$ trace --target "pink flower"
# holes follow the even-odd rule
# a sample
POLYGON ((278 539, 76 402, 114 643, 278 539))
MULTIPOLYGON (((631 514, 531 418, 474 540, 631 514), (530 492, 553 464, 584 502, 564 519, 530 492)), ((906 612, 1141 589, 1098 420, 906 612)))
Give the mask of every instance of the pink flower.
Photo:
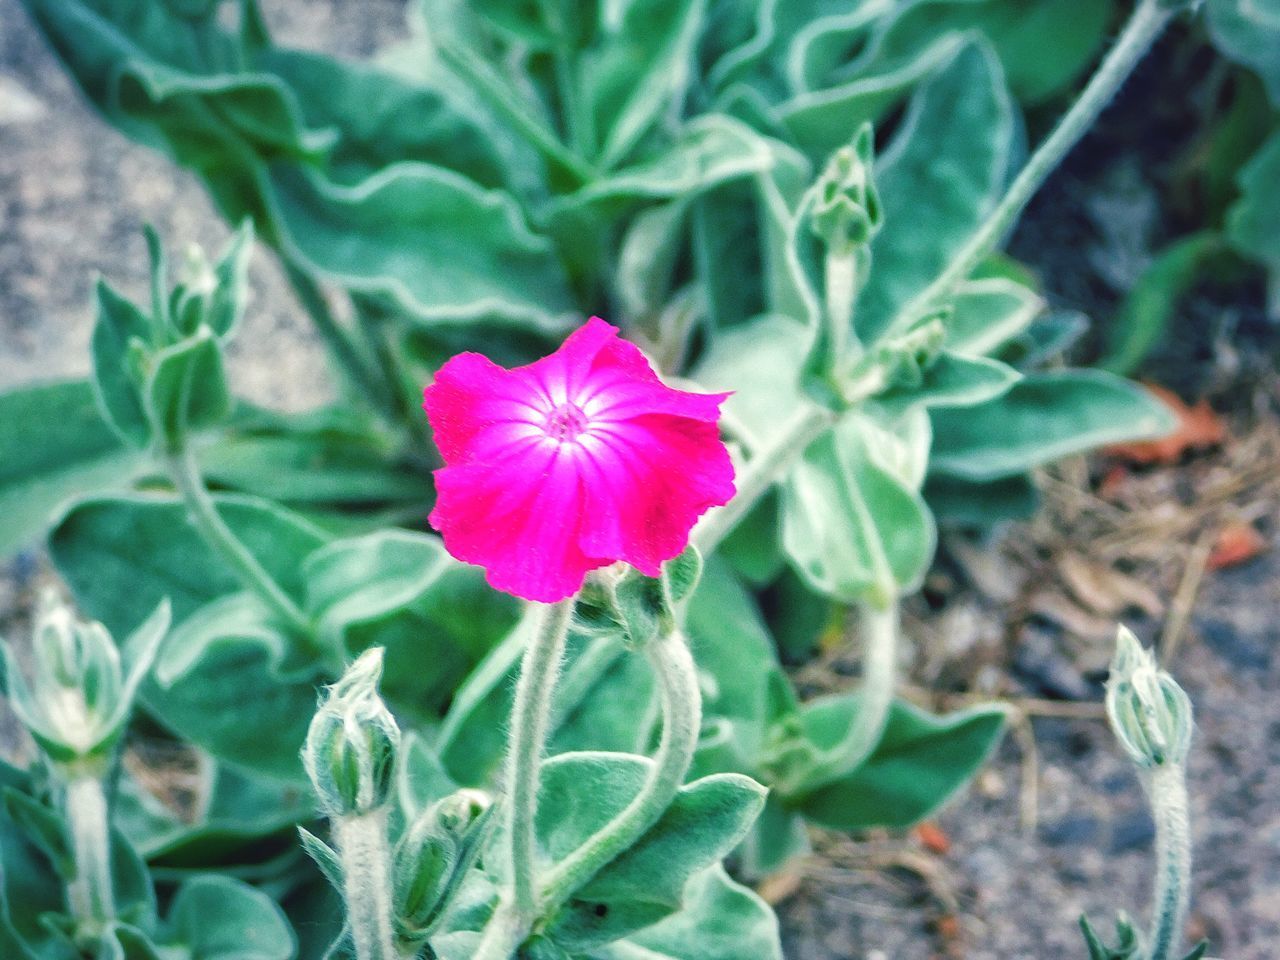
POLYGON ((726 503, 735 493, 732 464, 718 433, 719 408, 727 394, 704 395, 671 389, 660 381, 636 346, 617 337, 618 329, 594 317, 552 355, 510 371, 473 352, 451 357, 425 392, 425 408, 446 465, 435 472, 438 500, 430 518, 452 556, 484 567, 492 587, 533 601, 554 602, 575 594, 589 571, 620 560, 656 577, 661 563, 683 551, 695 520, 710 507, 726 503))

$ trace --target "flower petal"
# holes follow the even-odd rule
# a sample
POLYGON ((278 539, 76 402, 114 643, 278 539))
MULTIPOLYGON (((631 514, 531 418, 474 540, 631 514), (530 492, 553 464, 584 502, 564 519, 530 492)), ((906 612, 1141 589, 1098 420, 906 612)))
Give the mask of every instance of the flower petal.
POLYGON ((647 415, 602 428, 594 426, 591 440, 582 444, 595 469, 581 469, 589 509, 583 518, 580 546, 587 555, 612 557, 630 563, 648 576, 658 576, 661 563, 679 554, 687 544, 689 533, 697 519, 711 507, 726 504, 735 493, 733 465, 714 424, 688 418, 663 415, 647 415))
POLYGON ((575 594, 589 571, 611 563, 613 558, 588 556, 580 546, 580 529, 585 510, 579 464, 570 446, 543 441, 531 447, 513 450, 502 462, 470 463, 435 470, 438 499, 429 521, 442 534, 447 550, 458 559, 485 567, 488 582, 497 589, 534 601, 555 602, 575 594))
POLYGON ((460 463, 470 461, 540 431, 550 406, 539 405, 539 396, 516 371, 508 371, 478 353, 462 353, 453 357, 438 370, 433 383, 424 390, 424 405, 438 447, 447 463, 460 463))

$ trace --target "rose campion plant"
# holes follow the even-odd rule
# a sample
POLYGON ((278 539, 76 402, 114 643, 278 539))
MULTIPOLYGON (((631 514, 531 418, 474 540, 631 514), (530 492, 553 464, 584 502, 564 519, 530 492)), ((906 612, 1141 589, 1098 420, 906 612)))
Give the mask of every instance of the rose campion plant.
POLYGON ((684 550, 693 524, 707 509, 727 503, 734 493, 733 466, 717 429, 720 407, 727 395, 691 393, 665 386, 636 346, 618 337, 618 328, 593 317, 549 356, 525 366, 506 371, 478 353, 462 353, 447 361, 425 392, 425 407, 446 466, 434 472, 438 499, 430 520, 455 558, 483 566, 492 587, 532 601, 557 602, 577 592, 588 572, 621 560, 650 577, 659 577, 661 563, 684 550))

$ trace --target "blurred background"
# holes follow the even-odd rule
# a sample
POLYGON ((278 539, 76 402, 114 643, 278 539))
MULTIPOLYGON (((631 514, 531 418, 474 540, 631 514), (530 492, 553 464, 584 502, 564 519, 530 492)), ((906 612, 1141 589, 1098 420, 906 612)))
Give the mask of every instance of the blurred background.
MULTIPOLYGON (((927 706, 953 708, 995 694, 1016 708, 1010 736, 967 793, 909 836, 819 837, 815 855, 764 884, 761 891, 780 911, 792 960, 1065 957, 1084 954, 1074 922, 1082 910, 1102 919, 1119 903, 1145 904, 1153 830, 1137 781, 1106 730, 1100 699, 1116 619, 1155 642, 1196 703, 1199 732, 1189 770, 1197 855, 1193 934, 1211 938, 1214 956, 1270 960, 1280 939, 1280 556, 1274 546, 1280 503, 1280 328, 1268 311, 1268 278, 1258 259, 1224 254, 1219 229, 1238 192, 1237 176, 1274 124, 1259 77, 1221 56, 1199 22, 1175 26, 1022 218, 1009 250, 1033 271, 1051 305, 1094 318, 1069 349, 1077 363, 1105 362, 1150 384, 1177 411, 1182 426, 1171 438, 1066 461, 1037 477, 1044 505, 1033 519, 1003 526, 984 538, 946 535, 924 591, 909 605, 910 692, 927 706)), ((16 0, 0 0, 0 388, 88 373, 92 283, 101 273, 130 297, 144 298, 147 280, 141 225, 150 222, 176 251, 191 242, 217 250, 229 234, 194 175, 116 132, 89 109, 16 0)), ((329 399, 324 354, 273 259, 261 252, 251 262, 251 308, 232 354, 231 376, 239 392, 275 409, 303 410, 329 399)), ((263 10, 278 44, 365 59, 404 37, 405 5, 394 0, 267 0, 263 10)), ((0 632, 20 633, 47 565, 36 550, 0 564, 0 632)), ((796 660, 795 678, 805 696, 850 685, 857 664, 836 637, 796 660)), ((1023 99, 1028 138, 1040 138, 1071 92, 1023 99)), ((1108 13, 1103 39, 1124 10, 1108 13)))

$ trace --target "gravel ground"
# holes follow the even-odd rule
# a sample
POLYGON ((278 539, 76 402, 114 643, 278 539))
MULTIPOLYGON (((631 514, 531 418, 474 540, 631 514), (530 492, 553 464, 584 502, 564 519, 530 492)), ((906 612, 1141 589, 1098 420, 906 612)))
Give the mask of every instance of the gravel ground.
MULTIPOLYGON (((902 960, 1084 957, 1075 919, 1085 910, 1101 925, 1120 907, 1145 917, 1153 832, 1137 780, 1098 718, 1041 717, 1017 729, 973 787, 938 817, 938 833, 907 837, 817 838, 819 854, 767 888, 779 905, 790 960, 902 960)), ((228 235, 197 182, 163 158, 124 140, 86 108, 14 0, 0 0, 0 387, 87 372, 91 284, 99 272, 133 295, 145 288, 146 260, 139 226, 151 221, 176 250, 193 241, 215 249, 228 235)), ((1273 650, 1280 609, 1280 554, 1273 552, 1239 569, 1207 579, 1173 667, 1197 703, 1199 732, 1190 773, 1198 864, 1191 932, 1211 937, 1215 956, 1237 960, 1272 960, 1280 934, 1280 668, 1273 650)), ((254 300, 231 370, 241 391, 282 409, 304 407, 324 399, 322 356, 274 264, 259 254, 252 268, 254 300)), ((919 610, 918 633, 959 651, 972 635, 1003 638, 1001 670, 1015 678, 1000 689, 1096 700, 1105 644, 1073 648, 1028 629, 1008 638, 1002 626, 1010 609, 959 591, 938 611, 919 610)), ((264 4, 280 41, 360 57, 397 35, 400 3, 282 2, 264 4)), ((11 625, 24 614, 33 557, 0 565, 0 626, 11 625)), ((1025 238, 1054 215, 1048 209, 1022 233, 1021 255, 1036 259, 1025 238)), ((1185 551, 1190 544, 1174 539, 1170 551, 1185 551)), ((1157 623, 1137 623, 1151 638, 1157 623)))

